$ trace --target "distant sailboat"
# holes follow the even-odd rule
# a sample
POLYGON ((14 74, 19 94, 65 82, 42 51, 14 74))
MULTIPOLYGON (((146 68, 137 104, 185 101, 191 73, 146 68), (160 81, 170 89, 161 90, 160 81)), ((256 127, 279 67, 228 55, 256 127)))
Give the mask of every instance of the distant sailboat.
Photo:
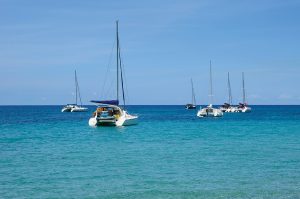
POLYGON ((186 104, 185 108, 188 109, 196 109, 196 102, 194 90, 193 81, 191 78, 191 82, 192 94, 192 103, 188 104, 186 104))
POLYGON ((242 74, 242 82, 243 98, 243 103, 239 103, 239 104, 238 108, 239 112, 245 112, 243 113, 250 112, 251 112, 252 108, 251 110, 251 107, 249 107, 246 101, 246 97, 245 84, 244 75, 244 71, 242 74))
POLYGON ((201 109, 197 112, 197 116, 200 117, 221 117, 223 116, 223 112, 219 109, 213 108, 212 101, 213 103, 213 96, 212 79, 212 73, 211 60, 210 63, 210 96, 209 94, 210 100, 210 104, 205 108, 201 109))
POLYGON ((92 126, 124 126, 137 124, 138 116, 133 115, 129 114, 125 109, 124 111, 125 105, 125 98, 123 78, 123 66, 121 60, 121 59, 118 30, 118 21, 116 21, 116 29, 117 51, 117 79, 116 77, 117 85, 116 100, 100 100, 102 101, 93 100, 90 102, 96 103, 98 106, 93 115, 89 120, 89 125, 92 126), (121 79, 121 83, 123 102, 123 108, 119 106, 119 82, 121 79))
POLYGON ((223 112, 238 112, 238 108, 233 106, 232 105, 232 92, 231 90, 230 75, 228 71, 227 81, 228 91, 228 102, 221 106, 220 109, 223 112))
POLYGON ((67 104, 66 107, 65 105, 61 111, 64 112, 84 112, 88 110, 88 108, 82 107, 82 103, 81 98, 79 87, 77 76, 76 69, 75 72, 75 97, 76 95, 75 100, 75 104, 67 104), (77 104, 78 99, 78 97, 80 101, 80 105, 77 104))

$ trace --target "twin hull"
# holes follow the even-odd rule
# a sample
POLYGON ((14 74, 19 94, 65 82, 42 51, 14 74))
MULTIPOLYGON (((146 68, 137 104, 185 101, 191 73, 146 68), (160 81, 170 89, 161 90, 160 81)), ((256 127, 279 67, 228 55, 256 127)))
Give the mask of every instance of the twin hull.
POLYGON ((133 125, 137 124, 138 120, 138 118, 137 116, 133 116, 126 113, 125 114, 121 116, 117 119, 114 117, 104 118, 98 117, 96 116, 89 119, 89 125, 92 126, 126 126, 133 125))

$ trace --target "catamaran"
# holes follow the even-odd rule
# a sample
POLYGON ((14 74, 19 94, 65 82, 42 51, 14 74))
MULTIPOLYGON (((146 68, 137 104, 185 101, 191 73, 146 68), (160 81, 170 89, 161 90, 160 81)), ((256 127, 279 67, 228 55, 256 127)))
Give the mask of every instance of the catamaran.
POLYGON ((245 112, 243 113, 250 112, 251 112, 251 107, 249 107, 246 101, 246 95, 245 86, 244 75, 244 71, 242 74, 242 81, 243 97, 243 103, 239 103, 238 110, 240 112, 245 112))
POLYGON ((200 117, 221 117, 223 116, 223 112, 219 109, 213 108, 212 102, 213 100, 213 94, 212 81, 212 77, 211 60, 210 63, 210 96, 209 94, 210 100, 210 104, 205 108, 200 109, 197 113, 197 116, 200 117))
POLYGON ((88 108, 82 107, 82 103, 79 87, 77 76, 76 69, 75 72, 75 95, 76 97, 75 104, 68 104, 62 108, 61 112, 84 112, 88 110, 88 108), (77 104, 78 99, 78 97, 80 101, 80 105, 77 104))
POLYGON ((192 103, 186 104, 185 108, 188 109, 196 109, 196 102, 194 90, 193 81, 191 78, 192 95, 192 103))
POLYGON ((116 35, 117 49, 116 47, 117 53, 117 65, 116 63, 117 71, 117 85, 116 100, 102 100, 98 101, 96 100, 92 100, 93 103, 97 104, 97 108, 94 112, 92 117, 89 120, 89 125, 94 127, 95 126, 124 126, 137 124, 138 116, 129 114, 125 109, 125 98, 123 78, 124 76, 123 71, 123 67, 124 67, 121 61, 120 47, 119 42, 118 21, 116 21, 116 35), (119 106, 119 82, 121 79, 121 87, 123 102, 123 107, 119 106))
POLYGON ((232 94, 231 89, 230 76, 228 71, 228 79, 227 83, 228 89, 228 102, 223 104, 219 109, 223 112, 239 112, 237 107, 232 106, 232 94))

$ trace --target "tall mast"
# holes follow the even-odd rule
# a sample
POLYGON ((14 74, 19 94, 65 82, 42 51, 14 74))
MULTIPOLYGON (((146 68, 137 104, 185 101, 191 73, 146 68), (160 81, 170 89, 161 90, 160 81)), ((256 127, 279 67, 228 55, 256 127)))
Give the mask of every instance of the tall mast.
POLYGON ((118 29, 118 21, 116 21, 117 29, 117 100, 119 100, 119 71, 120 69, 121 86, 122 92, 123 104, 125 109, 125 103, 126 105, 125 98, 124 87, 124 83, 122 65, 121 55, 120 48, 119 38, 118 29))
POLYGON ((231 89, 230 76, 228 71, 228 102, 231 106, 232 102, 232 94, 231 89))
POLYGON ((192 104, 195 105, 196 103, 194 91, 193 81, 191 77, 191 79, 192 93, 192 104))
POLYGON ((245 105, 246 101, 245 88, 244 74, 244 72, 242 72, 242 80, 243 94, 243 102, 245 105))
POLYGON ((118 28, 118 19, 116 22, 116 31, 117 47, 117 100, 119 100, 119 43, 118 28))
POLYGON ((75 104, 77 105, 77 89, 78 91, 77 86, 77 80, 76 69, 75 71, 75 90, 76 100, 75 104))
POLYGON ((210 98, 210 104, 214 103, 213 102, 213 94, 212 79, 212 73, 211 60, 210 61, 210 96, 209 94, 210 98))

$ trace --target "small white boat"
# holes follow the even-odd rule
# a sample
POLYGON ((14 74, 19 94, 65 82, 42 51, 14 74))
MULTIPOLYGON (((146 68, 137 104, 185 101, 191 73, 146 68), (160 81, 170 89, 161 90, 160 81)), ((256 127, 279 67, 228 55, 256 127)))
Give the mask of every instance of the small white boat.
POLYGON ((223 112, 232 113, 239 112, 238 107, 232 106, 228 103, 224 103, 220 108, 219 106, 219 110, 223 112))
POLYGON ((243 103, 239 103, 238 110, 240 112, 244 113, 248 113, 252 111, 251 107, 249 107, 246 101, 246 95, 245 86, 244 75, 244 71, 242 74, 242 79, 243 95, 243 103))
POLYGON ((234 113, 239 112, 238 107, 235 107, 231 106, 230 108, 225 111, 225 112, 229 112, 234 113))
POLYGON ((205 108, 200 109, 197 113, 197 116, 200 117, 221 117, 223 116, 223 112, 219 109, 213 108, 212 101, 213 101, 213 97, 212 80, 212 76, 211 61, 210 63, 210 96, 209 94, 211 103, 205 108))
POLYGON ((76 105, 71 109, 71 112, 85 112, 89 109, 87 108, 76 105))
POLYGON ((239 112, 238 108, 231 105, 232 103, 232 96, 231 87, 230 80, 229 71, 228 74, 228 79, 227 83, 228 89, 228 102, 223 104, 221 107, 218 108, 223 112, 232 113, 239 112))
POLYGON ((185 105, 185 108, 188 109, 196 109, 196 102, 194 90, 193 81, 191 78, 192 95, 192 103, 189 103, 185 105))
POLYGON ((240 103, 238 107, 238 112, 247 113, 251 112, 252 108, 251 110, 251 106, 250 108, 246 103, 240 103))
POLYGON ((205 108, 200 109, 197 113, 197 116, 200 117, 221 117, 223 116, 223 112, 219 109, 214 108, 213 109, 212 104, 209 105, 205 108))
POLYGON ((89 109, 88 108, 82 107, 82 103, 81 98, 79 87, 79 84, 78 83, 76 69, 75 72, 75 99, 76 97, 75 102, 76 100, 75 104, 68 104, 62 108, 61 112, 85 112, 89 109), (81 105, 77 105, 78 97, 80 101, 80 103, 81 105))
POLYGON ((138 123, 138 116, 129 114, 125 109, 125 94, 124 90, 123 71, 123 67, 121 60, 119 43, 118 28, 118 21, 116 22, 117 42, 117 71, 116 69, 117 74, 116 83, 117 83, 116 87, 116 100, 105 100, 99 101, 93 100, 90 102, 96 103, 98 106, 92 117, 89 120, 89 125, 94 127, 99 126, 123 126, 134 125, 138 123), (119 105, 119 79, 121 80, 121 84, 123 101, 123 107, 122 109, 119 105))
POLYGON ((61 112, 71 112, 72 108, 73 108, 77 105, 73 104, 68 104, 62 108, 61 112))

